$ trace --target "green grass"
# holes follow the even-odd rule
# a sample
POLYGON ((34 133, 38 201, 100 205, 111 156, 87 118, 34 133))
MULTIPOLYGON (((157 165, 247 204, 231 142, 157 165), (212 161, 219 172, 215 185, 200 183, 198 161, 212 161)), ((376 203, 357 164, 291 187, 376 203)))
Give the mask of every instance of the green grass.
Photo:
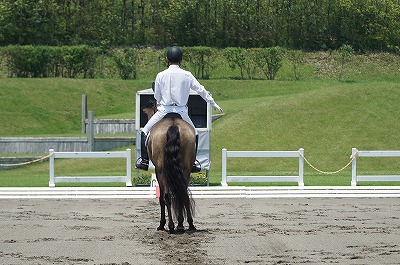
MULTIPOLYGON (((297 150, 304 147, 307 159, 316 167, 324 171, 336 171, 349 162, 352 146, 362 150, 398 150, 400 146, 396 132, 400 130, 399 115, 400 87, 399 82, 359 82, 345 83, 333 81, 294 82, 290 81, 255 81, 211 80, 203 83, 211 90, 225 112, 225 116, 213 123, 212 138, 212 158, 211 183, 219 183, 221 174, 221 151, 223 147, 229 150, 297 150)), ((228 159, 228 173, 232 175, 251 174, 255 175, 272 174, 295 174, 298 162, 294 159, 228 159)), ((0 171, 1 185, 12 186, 48 186, 48 164, 47 162, 7 171, 0 171)), ((96 174, 106 175, 123 174, 124 166, 118 166, 112 161, 84 161, 66 160, 58 162, 56 169, 61 174, 77 175, 96 174)), ((320 175, 306 164, 305 169, 305 185, 349 185, 351 178, 351 171, 349 167, 337 175, 320 175)), ((400 159, 383 159, 361 158, 358 164, 360 174, 366 174, 378 171, 390 174, 400 171, 400 159)), ((102 113, 107 113, 99 100, 98 106, 91 104, 102 113)), ((100 82, 95 80, 79 80, 80 85, 85 83, 100 82)), ((123 97, 126 91, 122 89, 118 94, 123 97)), ((54 84, 65 80, 53 79, 54 84)), ((53 111, 47 110, 47 116, 51 115, 53 111)), ((79 128, 79 116, 75 122, 79 128)), ((112 81, 117 83, 125 81, 112 81)))
MULTIPOLYGON (((211 138, 211 153, 212 165, 210 183, 217 186, 221 179, 221 148, 232 150, 297 150, 304 147, 306 158, 317 168, 324 171, 337 171, 350 161, 351 148, 355 147, 361 150, 400 150, 400 143, 398 135, 400 128, 400 77, 398 68, 389 70, 381 55, 371 66, 363 56, 359 61, 353 63, 348 71, 347 82, 340 82, 327 73, 322 77, 316 76, 299 81, 283 80, 270 81, 264 80, 201 80, 224 110, 225 115, 213 123, 211 138)), ((89 110, 94 110, 95 117, 118 118, 130 118, 134 117, 136 91, 150 87, 152 79, 131 81, 100 79, 91 80, 61 79, 0 79, 0 121, 2 125, 0 129, 0 136, 80 135, 81 94, 88 94, 89 110)), ((264 175, 297 174, 297 159, 239 159, 229 158, 228 163, 228 175, 264 175)), ((56 174, 68 175, 116 175, 123 174, 125 170, 121 159, 121 166, 111 160, 91 161, 61 160, 56 162, 56 174)), ((0 171, 0 186, 48 186, 49 174, 48 161, 12 170, 0 171)), ((400 174, 400 158, 359 158, 358 163, 358 174, 400 174)), ((351 168, 347 168, 335 175, 322 175, 305 164, 305 184, 329 186, 343 185, 348 186, 351 180, 351 168)), ((367 182, 360 185, 400 185, 396 182, 383 183, 367 182)), ((266 185, 282 185, 282 183, 270 183, 266 185)))
POLYGON ((134 118, 135 94, 137 90, 148 88, 151 86, 151 80, 131 81, 127 81, 107 79, 67 79, 59 78, 37 79, 0 79, 0 99, 2 103, 0 109, 0 123, 8 126, 0 126, 0 136, 18 136, 33 135, 68 134, 80 132, 82 94, 88 94, 88 109, 94 111, 95 117, 119 115, 122 113, 131 113, 125 118, 134 118))
MULTIPOLYGON (((279 83, 287 89, 266 96, 248 97, 244 99, 235 99, 224 101, 221 105, 227 113, 224 118, 216 121, 213 126, 212 140, 218 139, 212 143, 213 150, 220 150, 224 148, 231 150, 297 150, 304 147, 306 158, 317 168, 324 171, 335 171, 341 168, 350 161, 351 148, 355 147, 361 150, 399 150, 400 146, 397 133, 400 128, 398 121, 400 111, 398 107, 400 103, 400 86, 398 82, 356 82, 350 83, 328 82, 303 82, 279 83)), ((232 175, 239 175, 245 172, 252 172, 257 175, 268 170, 274 174, 282 171, 282 165, 289 162, 278 159, 265 159, 261 161, 242 159, 230 159, 232 163, 228 160, 228 169, 232 175)), ((305 184, 318 183, 325 185, 349 185, 351 178, 351 169, 348 168, 338 175, 319 175, 306 164, 305 171, 305 184)), ((375 159, 361 158, 359 164, 359 174, 366 174, 373 171, 386 172, 390 170, 399 173, 400 169, 400 159, 375 159)), ((213 163, 217 165, 215 170, 220 169, 221 155, 213 158, 213 163)), ((247 94, 251 96, 253 89, 246 88, 247 94)), ((296 165, 292 164, 288 167, 296 171, 296 165)), ((268 83, 273 86, 274 81, 268 83)))

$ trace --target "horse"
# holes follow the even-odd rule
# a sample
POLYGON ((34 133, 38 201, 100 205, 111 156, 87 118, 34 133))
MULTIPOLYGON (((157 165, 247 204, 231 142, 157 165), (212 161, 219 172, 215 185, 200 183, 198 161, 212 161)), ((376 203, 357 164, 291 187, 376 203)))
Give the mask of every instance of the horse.
POLYGON ((196 231, 193 221, 194 202, 188 189, 190 175, 192 166, 195 160, 196 153, 195 146, 195 132, 193 127, 176 115, 168 115, 158 122, 152 128, 148 140, 147 146, 149 157, 155 167, 155 171, 160 191, 159 203, 161 208, 161 213, 160 224, 157 230, 163 230, 166 223, 165 206, 168 212, 168 225, 169 233, 185 233, 184 223, 184 215, 186 214, 190 232, 196 231), (178 223, 175 231, 172 213, 177 219, 178 223))

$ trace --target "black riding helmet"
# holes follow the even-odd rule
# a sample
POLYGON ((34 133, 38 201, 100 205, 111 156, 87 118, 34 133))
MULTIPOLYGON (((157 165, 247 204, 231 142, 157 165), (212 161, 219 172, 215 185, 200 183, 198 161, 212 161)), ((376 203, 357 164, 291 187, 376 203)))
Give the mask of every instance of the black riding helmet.
POLYGON ((172 47, 168 49, 167 54, 167 58, 169 62, 174 63, 178 63, 182 61, 183 54, 182 50, 178 47, 176 46, 172 46, 172 47))

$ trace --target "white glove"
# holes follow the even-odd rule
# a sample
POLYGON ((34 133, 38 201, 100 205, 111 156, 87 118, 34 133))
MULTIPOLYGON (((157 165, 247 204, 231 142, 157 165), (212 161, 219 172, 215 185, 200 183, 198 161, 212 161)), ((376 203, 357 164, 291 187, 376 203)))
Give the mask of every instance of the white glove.
POLYGON ((222 108, 219 107, 218 104, 214 103, 212 107, 213 107, 213 109, 217 110, 222 113, 223 112, 222 108))

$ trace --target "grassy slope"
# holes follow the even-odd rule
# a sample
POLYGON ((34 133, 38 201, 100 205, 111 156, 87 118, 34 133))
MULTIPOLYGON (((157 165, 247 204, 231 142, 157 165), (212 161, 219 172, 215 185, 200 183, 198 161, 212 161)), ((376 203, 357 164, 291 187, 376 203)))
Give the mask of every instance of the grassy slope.
POLYGON ((75 134, 80 132, 81 106, 81 102, 82 94, 88 94, 88 109, 94 111, 96 117, 126 113, 131 113, 131 117, 135 117, 133 113, 135 101, 135 93, 137 89, 141 89, 149 87, 150 82, 142 81, 132 83, 132 81, 109 80, 58 79, 51 78, 45 79, 16 79, 0 79, 0 98, 2 103, 0 107, 0 123, 8 126, 0 126, 0 136, 7 136, 40 135, 75 134))
MULTIPOLYGON (((320 67, 316 74, 327 78, 305 78, 305 81, 283 81, 291 78, 278 81, 256 80, 249 81, 231 80, 210 80, 202 82, 225 111, 225 116, 213 123, 212 138, 212 161, 211 182, 219 183, 221 175, 221 149, 236 150, 296 150, 304 147, 306 156, 313 165, 324 171, 336 171, 350 161, 351 148, 356 147, 361 150, 399 150, 400 144, 397 133, 399 129, 400 82, 397 68, 390 67, 384 56, 377 58, 377 64, 368 64, 369 57, 354 62, 348 72, 352 79, 347 82, 337 82, 328 67, 320 67)), ((127 81, 107 79, 92 80, 72 79, 0 79, 0 124, 0 136, 45 135, 80 135, 81 94, 89 94, 89 110, 95 110, 95 117, 134 117, 135 91, 148 88, 152 80, 148 78, 135 81, 127 81)), ((275 174, 283 174, 297 170, 297 162, 289 159, 276 160, 256 159, 236 159, 229 162, 229 173, 238 174, 251 172, 256 175, 268 172, 275 174)), ((10 171, 0 171, 0 185, 17 186, 46 186, 48 182, 48 163, 41 163, 10 171)), ((116 173, 114 162, 99 161, 89 165, 86 161, 60 161, 57 165, 57 170, 73 175, 86 174, 118 174, 123 171, 123 165, 116 173)), ((306 165, 305 169, 306 185, 349 185, 351 176, 350 168, 336 175, 320 175, 306 165)), ((398 159, 377 159, 369 158, 358 161, 361 174, 381 172, 389 174, 398 174, 400 167, 398 159)), ((286 66, 282 71, 282 75, 290 76, 290 69, 286 66)))
MULTIPOLYGON (((284 83, 285 88, 268 96, 228 100, 223 102, 222 106, 228 114, 223 118, 215 123, 213 129, 213 150, 220 150, 224 148, 231 150, 297 150, 304 147, 307 159, 315 166, 324 171, 336 171, 350 161, 351 148, 355 147, 361 150, 399 150, 400 142, 396 133, 400 128, 398 121, 400 97, 400 83, 390 82, 341 83, 337 82, 294 82, 284 83)), ((260 161, 243 159, 231 159, 235 162, 228 164, 232 174, 242 174, 247 171, 258 173, 265 171, 276 172, 282 171, 282 166, 289 162, 278 161, 274 160, 266 163, 265 159, 260 161)), ((337 174, 342 177, 338 180, 336 176, 316 175, 315 171, 306 166, 305 174, 321 181, 327 185, 333 185, 345 182, 349 183, 351 174, 350 168, 346 170, 341 174, 337 174)), ((372 164, 370 159, 367 164, 359 163, 360 168, 364 168, 370 171, 377 171, 390 169, 399 171, 400 167, 398 160, 395 164, 386 162, 391 160, 376 159, 372 164)), ((213 161, 216 171, 220 169, 221 156, 215 155, 213 161)), ((290 168, 297 171, 296 164, 292 163, 290 168)), ((248 94, 252 94, 251 88, 247 88, 248 94)))
MULTIPOLYGON (((220 179, 221 165, 221 149, 236 150, 296 150, 304 147, 306 156, 312 164, 323 171, 335 171, 348 163, 352 146, 362 150, 398 150, 400 146, 397 133, 400 128, 398 121, 400 98, 400 82, 351 82, 347 83, 332 81, 248 81, 214 80, 204 82, 225 111, 225 116, 213 123, 212 138, 212 182, 218 183, 220 179)), ((34 80, 5 79, 16 87, 24 85, 30 89, 9 90, 15 98, 14 104, 29 111, 23 115, 19 113, 11 114, 26 116, 26 123, 19 121, 24 129, 16 128, 11 130, 21 135, 36 129, 36 134, 58 132, 80 133, 80 96, 82 92, 89 93, 89 104, 101 115, 110 115, 120 112, 133 114, 134 94, 135 90, 146 87, 147 83, 110 80, 72 80, 56 79, 34 80), (49 89, 46 93, 34 91, 39 82, 49 89), (79 113, 70 116, 70 127, 65 126, 66 113, 79 113), (47 95, 63 99, 56 105, 47 95), (50 131, 40 127, 44 123, 48 123, 50 131), (31 120, 40 125, 33 128, 31 120), (63 88, 51 91, 53 86, 63 88), (62 117, 61 122, 57 122, 57 117, 62 117), (113 91, 105 92, 113 86, 113 91), (56 91, 67 90, 62 93, 56 91), (51 108, 45 108, 50 104, 51 108)), ((229 161, 229 173, 238 174, 248 171, 258 175, 266 171, 275 174, 297 171, 297 162, 289 159, 282 160, 236 159, 233 163, 229 161)), ((13 187, 29 182, 34 186, 47 185, 48 177, 48 163, 44 163, 10 171, 0 171, 0 178, 10 181, 13 187), (39 177, 40 181, 31 181, 39 177), (27 177, 22 182, 21 176, 27 177)), ((72 174, 90 174, 91 169, 103 165, 99 172, 115 174, 111 168, 123 171, 123 166, 115 167, 112 162, 108 163, 103 161, 91 166, 84 161, 60 161, 57 168, 61 171, 72 171, 72 174)), ((306 165, 306 184, 315 182, 326 185, 348 185, 351 174, 350 169, 346 169, 343 173, 331 176, 317 174, 306 165)), ((363 165, 360 160, 359 166, 369 171, 392 170, 400 170, 398 161, 385 162, 377 159, 363 165)), ((4 105, 1 109, 3 120, 9 108, 4 105)), ((16 119, 7 118, 12 122, 16 119)))

